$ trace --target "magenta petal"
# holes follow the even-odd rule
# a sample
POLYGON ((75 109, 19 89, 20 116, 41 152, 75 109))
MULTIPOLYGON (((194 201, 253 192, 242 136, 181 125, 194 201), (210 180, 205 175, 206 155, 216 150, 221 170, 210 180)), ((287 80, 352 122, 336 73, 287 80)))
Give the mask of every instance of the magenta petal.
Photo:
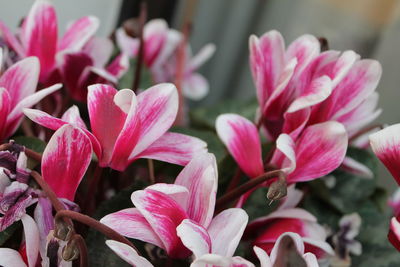
POLYGON ((94 34, 97 30, 99 26, 99 19, 95 17, 91 16, 85 16, 73 22, 68 28, 66 32, 60 41, 58 45, 58 51, 68 50, 69 51, 77 51, 81 49, 88 41, 94 34))
POLYGON ((131 247, 123 243, 113 240, 107 240, 106 242, 107 246, 111 249, 120 257, 133 266, 144 267, 153 267, 153 266, 148 260, 141 256, 131 247))
POLYGON ((283 133, 289 134, 290 136, 293 140, 297 140, 297 138, 301 133, 308 122, 310 117, 311 112, 311 108, 306 108, 290 113, 288 112, 284 113, 284 122, 282 132, 283 133))
POLYGON ((296 155, 296 169, 289 175, 287 179, 289 183, 302 181, 306 181, 321 177, 335 170, 343 161, 347 149, 348 141, 347 134, 343 125, 337 122, 330 121, 328 122, 313 125, 306 128, 296 143, 296 147, 295 151, 296 155))
POLYGON ((264 171, 261 152, 261 145, 257 128, 254 124, 245 118, 235 114, 223 114, 218 117, 216 121, 216 129, 220 138, 227 147, 230 153, 236 161, 244 173, 251 178, 262 174, 264 171))
POLYGON ((176 233, 176 228, 183 220, 187 218, 187 215, 177 202, 172 199, 165 194, 154 190, 140 190, 132 193, 132 201, 136 207, 146 219, 156 233, 162 241, 169 256, 175 258, 184 258, 190 255, 190 253, 183 245, 176 233))
POLYGON ((3 87, 7 89, 10 95, 11 99, 11 106, 14 107, 23 99, 34 93, 36 89, 39 76, 39 71, 40 67, 37 58, 33 57, 29 57, 22 60, 14 64, 3 73, 0 79, 0 87, 3 87))
POLYGON ((103 167, 107 166, 110 162, 114 148, 115 143, 124 125, 125 121, 127 115, 114 103, 114 97, 117 92, 116 89, 108 85, 102 84, 88 86, 88 107, 92 132, 102 146, 102 154, 99 160, 99 164, 103 167))
POLYGON ((82 118, 81 118, 79 110, 77 106, 75 104, 65 111, 65 112, 60 119, 67 122, 82 129, 87 129, 87 128, 82 118))
POLYGON ((314 36, 310 35, 301 36, 291 43, 286 52, 286 56, 287 60, 291 60, 293 58, 297 58, 297 63, 295 71, 296 74, 300 74, 314 58, 316 58, 320 52, 320 44, 318 40, 314 36))
POLYGON ((371 147, 373 151, 380 160, 390 172, 398 184, 400 185, 400 128, 400 124, 396 124, 386 128, 375 133, 370 136, 370 141, 371 147))
POLYGON ((47 113, 40 110, 32 109, 25 108, 24 110, 23 108, 23 113, 31 120, 36 123, 44 127, 52 130, 56 130, 67 123, 67 122, 61 119, 56 118, 52 116, 47 113))
POLYGON ((120 54, 106 67, 106 71, 112 75, 119 79, 120 78, 124 75, 129 68, 129 58, 124 54, 120 54))
POLYGON ((209 153, 202 153, 196 155, 185 167, 178 176, 175 181, 175 185, 181 185, 185 187, 189 190, 189 199, 186 211, 189 218, 204 227, 208 227, 212 219, 215 207, 216 195, 218 183, 218 175, 216 161, 214 155, 209 153))
POLYGON ((26 56, 37 56, 40 62, 41 72, 40 79, 42 80, 46 78, 55 65, 55 57, 57 46, 57 16, 53 5, 49 1, 37 0, 33 5, 23 24, 22 34, 22 38, 26 51, 26 56))
POLYGON ((65 198, 72 201, 74 200, 75 193, 91 161, 92 147, 89 139, 83 131, 70 125, 64 125, 54 133, 43 153, 42 166, 42 172, 43 178, 50 186, 59 198, 65 198))
POLYGON ((108 226, 122 235, 131 238, 136 239, 153 244, 165 250, 163 243, 156 233, 153 230, 149 223, 140 212, 137 208, 128 208, 107 215, 100 220, 100 222, 108 226))
POLYGON ((145 41, 144 60, 147 66, 151 67, 156 60, 160 53, 167 39, 168 33, 168 26, 166 22, 162 19, 154 19, 145 24, 143 35, 145 41))
POLYGON ((205 254, 211 253, 211 248, 212 246, 210 237, 206 229, 200 225, 186 218, 176 229, 178 235, 182 241, 185 246, 192 251, 195 257, 196 258, 200 257, 205 254))
POLYGON ((398 218, 393 217, 390 222, 389 234, 388 235, 389 240, 395 248, 399 251, 400 251, 400 224, 398 220, 398 218))
POLYGON ((207 144, 200 139, 183 134, 167 132, 158 139, 145 150, 136 157, 139 158, 149 158, 158 160, 174 164, 182 165, 186 165, 194 156, 198 154, 206 151, 207 144))
POLYGON ((10 30, 4 23, 3 21, 0 21, 0 31, 2 34, 2 36, 7 44, 12 49, 17 53, 19 57, 23 58, 25 56, 25 52, 24 49, 19 41, 10 30))
POLYGON ((0 141, 9 136, 4 136, 6 127, 7 117, 9 113, 10 107, 10 102, 11 102, 9 94, 5 88, 0 88, 0 141))

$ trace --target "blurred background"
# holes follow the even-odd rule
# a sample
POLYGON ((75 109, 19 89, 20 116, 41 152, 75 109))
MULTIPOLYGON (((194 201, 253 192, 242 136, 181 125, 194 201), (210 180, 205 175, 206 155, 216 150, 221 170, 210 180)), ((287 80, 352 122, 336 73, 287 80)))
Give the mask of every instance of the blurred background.
MULTIPOLYGON (((272 29, 280 31, 288 44, 300 35, 307 33, 326 38, 331 49, 340 50, 355 50, 365 58, 373 58, 379 60, 383 67, 383 76, 378 88, 380 95, 380 106, 384 110, 377 122, 389 124, 400 122, 400 53, 396 50, 400 48, 400 0, 247 0, 148 0, 149 18, 163 17, 174 28, 181 29, 184 21, 192 17, 193 26, 190 41, 195 52, 205 44, 211 42, 217 45, 217 50, 213 58, 203 66, 201 71, 209 81, 211 89, 209 96, 193 106, 217 104, 219 100, 236 98, 247 99, 254 97, 255 92, 248 64, 248 37, 252 34, 260 35, 272 29)), ((60 32, 64 30, 69 21, 85 15, 95 15, 101 19, 100 35, 107 36, 125 19, 137 16, 139 9, 139 0, 53 0, 58 12, 60 32)), ((0 18, 15 29, 21 19, 29 10, 33 0, 1 0, 0 18)), ((393 191, 395 184, 389 174, 381 167, 380 183, 393 191)))

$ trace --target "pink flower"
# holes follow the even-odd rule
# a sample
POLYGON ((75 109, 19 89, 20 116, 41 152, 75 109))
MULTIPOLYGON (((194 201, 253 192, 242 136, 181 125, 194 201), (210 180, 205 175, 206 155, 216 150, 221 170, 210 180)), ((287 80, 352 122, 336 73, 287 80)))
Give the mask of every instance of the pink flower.
MULTIPOLYGON (((347 147, 347 135, 343 126, 339 122, 331 121, 312 125, 304 129, 296 139, 292 139, 290 135, 284 134, 280 135, 276 142, 276 150, 270 163, 274 164, 288 174, 287 181, 289 183, 307 181, 321 177, 329 173, 335 169, 342 163, 347 147)), ((232 114, 223 114, 218 117, 216 123, 217 134, 227 147, 230 153, 236 161, 242 170, 248 177, 253 178, 264 173, 264 165, 261 153, 261 147, 260 138, 256 126, 248 120, 238 115, 232 114)))
POLYGON ((138 267, 153 267, 153 265, 145 258, 139 255, 138 254, 133 248, 123 243, 113 240, 107 240, 106 242, 107 246, 111 249, 121 258, 133 266, 138 267))
POLYGON ((167 132, 174 122, 177 113, 178 103, 178 98, 175 86, 171 84, 160 84, 152 87, 137 95, 132 90, 126 89, 118 91, 109 85, 101 84, 89 85, 88 105, 92 134, 87 130, 76 108, 69 110, 60 120, 38 110, 27 109, 23 112, 32 120, 45 127, 55 130, 65 124, 69 123, 81 128, 91 140, 93 149, 97 156, 101 167, 109 166, 114 169, 122 171, 132 162, 139 158, 150 158, 176 164, 184 165, 189 162, 193 154, 206 149, 206 144, 199 139, 180 134, 167 132))
MULTIPOLYGON (((18 128, 23 118, 22 110, 25 108, 31 107, 36 104, 45 97, 50 94, 61 88, 61 84, 57 84, 45 89, 43 89, 35 93, 37 85, 39 73, 39 63, 36 57, 29 57, 14 64, 3 73, 0 78, 0 140, 8 139, 18 128)), ((3 54, 1 50, 0 52, 1 56, 3 54)))
POLYGON ((389 240, 396 249, 400 251, 400 228, 399 217, 393 217, 390 222, 390 227, 388 236, 389 240))
POLYGON ((256 246, 254 247, 254 251, 259 259, 260 261, 261 267, 286 266, 292 264, 300 264, 300 260, 298 258, 296 262, 290 262, 290 256, 293 252, 297 254, 303 258, 303 262, 304 266, 311 267, 318 267, 319 265, 317 259, 315 255, 309 252, 305 253, 305 245, 302 238, 298 234, 291 232, 286 232, 279 236, 272 249, 269 256, 264 250, 256 246))
POLYGON ((400 215, 400 188, 398 188, 389 200, 388 203, 391 208, 392 208, 393 212, 394 215, 396 216, 400 215))
POLYGON ((178 235, 176 229, 185 219, 189 219, 207 229, 212 224, 212 220, 215 204, 217 185, 217 172, 215 158, 212 154, 206 153, 201 153, 196 155, 178 176, 174 184, 155 184, 143 190, 136 191, 132 193, 131 199, 136 208, 129 208, 108 215, 102 218, 101 222, 112 228, 121 234, 130 238, 138 239, 152 244, 165 250, 171 258, 187 258, 191 253, 184 245, 178 235))

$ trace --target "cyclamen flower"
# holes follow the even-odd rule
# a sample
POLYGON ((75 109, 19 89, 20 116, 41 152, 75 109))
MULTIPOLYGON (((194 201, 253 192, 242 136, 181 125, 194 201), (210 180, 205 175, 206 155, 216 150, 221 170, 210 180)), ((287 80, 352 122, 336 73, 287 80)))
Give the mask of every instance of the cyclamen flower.
POLYGON ((55 118, 44 112, 37 110, 27 109, 23 112, 33 121, 45 127, 55 130, 65 124, 73 124, 82 129, 91 140, 93 149, 97 156, 101 167, 109 167, 122 171, 132 162, 139 158, 150 158, 176 164, 186 165, 195 153, 205 150, 207 144, 199 139, 181 134, 167 132, 175 120, 178 107, 178 96, 175 86, 171 84, 160 84, 152 87, 137 95, 130 89, 117 90, 109 85, 101 84, 89 85, 88 105, 92 134, 87 130, 76 108, 67 112, 61 119, 55 118))
POLYGON ((374 92, 381 75, 381 66, 377 61, 365 59, 360 60, 358 55, 352 51, 341 52, 330 50, 320 53, 320 44, 314 36, 304 35, 292 42, 286 50, 282 36, 276 30, 265 33, 262 37, 251 36, 249 41, 250 51, 250 63, 254 81, 257 89, 257 95, 260 107, 260 116, 269 137, 276 139, 282 132, 292 135, 292 131, 301 129, 308 125, 333 120, 343 123, 350 137, 373 120, 380 114, 380 110, 375 111, 378 97, 374 92))
POLYGON ((302 239, 298 234, 291 232, 287 232, 280 235, 271 251, 269 256, 264 250, 256 246, 253 248, 255 253, 260 261, 261 267, 286 266, 292 266, 292 264, 297 264, 302 266, 313 267, 318 267, 319 265, 317 259, 315 255, 309 252, 305 254, 305 247, 304 243, 302 239), (297 257, 292 255, 293 253, 297 254, 297 257), (290 262, 294 260, 296 262, 290 262))
MULTIPOLYGON (((146 23, 143 30, 144 46, 144 62, 151 72, 154 83, 175 82, 177 75, 182 74, 182 91, 185 97, 195 100, 199 100, 205 97, 208 93, 209 89, 209 85, 206 79, 200 74, 196 72, 215 52, 215 46, 212 44, 206 44, 194 57, 188 44, 184 50, 184 61, 182 65, 179 61, 178 48, 183 39, 183 34, 173 29, 169 28, 166 22, 161 19, 153 19, 146 23)), ((121 51, 133 58, 137 57, 139 49, 139 38, 130 37, 123 28, 119 28, 116 33, 116 37, 117 43, 121 51)))
POLYGON ((176 178, 175 184, 155 184, 144 189, 132 193, 131 199, 136 208, 129 208, 108 215, 102 218, 101 222, 112 228, 121 234, 130 238, 138 239, 152 244, 165 250, 171 258, 186 258, 192 253, 186 248, 177 234, 176 229, 185 219, 189 219, 206 228, 212 225, 213 216, 215 205, 217 186, 217 172, 215 158, 212 154, 206 153, 200 153, 195 156, 176 178))
MULTIPOLYGON (((296 139, 292 139, 288 134, 281 134, 276 142, 276 150, 272 158, 271 162, 288 174, 287 179, 288 183, 307 181, 321 177, 329 173, 338 167, 342 163, 347 147, 347 135, 343 126, 339 122, 331 121, 308 126, 296 139)), ((243 171, 248 177, 253 178, 258 176, 264 173, 264 165, 261 153, 261 147, 260 138, 256 126, 248 120, 236 114, 223 114, 218 117, 216 123, 217 134, 227 147, 230 153, 243 171)))

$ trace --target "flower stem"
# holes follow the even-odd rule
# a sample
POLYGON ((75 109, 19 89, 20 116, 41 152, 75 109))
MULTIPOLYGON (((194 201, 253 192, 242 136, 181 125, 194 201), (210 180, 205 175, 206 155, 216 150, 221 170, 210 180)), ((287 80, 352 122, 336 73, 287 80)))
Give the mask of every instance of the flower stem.
POLYGON ((35 171, 33 171, 32 170, 31 175, 42 189, 51 202, 54 208, 57 212, 61 210, 65 209, 64 206, 57 197, 57 196, 47 183, 44 180, 40 174, 35 171))
POLYGON ((153 160, 152 159, 148 159, 147 162, 148 162, 149 178, 151 184, 154 184, 155 182, 154 164, 153 160))
POLYGON ((56 221, 66 217, 79 222, 97 230, 98 231, 102 233, 107 237, 114 240, 121 242, 130 246, 134 249, 139 253, 139 252, 135 246, 127 239, 111 228, 92 218, 88 216, 74 211, 68 210, 62 210, 56 213, 55 219, 56 221))
POLYGON ((144 42, 143 33, 144 25, 147 19, 147 7, 146 2, 143 1, 141 4, 139 19, 139 49, 138 54, 135 71, 132 89, 135 93, 137 91, 140 85, 140 83, 142 68, 145 50, 144 52, 144 42))

